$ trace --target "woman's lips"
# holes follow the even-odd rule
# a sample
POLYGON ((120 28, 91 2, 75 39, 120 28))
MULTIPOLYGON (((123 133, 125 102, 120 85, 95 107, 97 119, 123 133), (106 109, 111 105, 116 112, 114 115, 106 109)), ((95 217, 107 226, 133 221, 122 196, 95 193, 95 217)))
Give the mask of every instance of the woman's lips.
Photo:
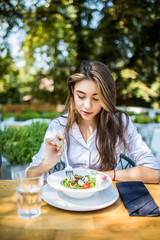
POLYGON ((82 113, 86 115, 90 115, 94 112, 87 112, 82 110, 82 113))

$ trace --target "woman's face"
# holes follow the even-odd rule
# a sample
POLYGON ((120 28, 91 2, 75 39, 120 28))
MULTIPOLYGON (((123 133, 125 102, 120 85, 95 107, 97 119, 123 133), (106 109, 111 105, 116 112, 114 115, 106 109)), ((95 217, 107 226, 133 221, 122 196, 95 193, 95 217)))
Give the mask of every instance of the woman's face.
POLYGON ((74 87, 73 91, 75 106, 80 115, 81 115, 82 119, 87 120, 93 120, 95 116, 99 113, 102 107, 100 103, 97 89, 97 85, 95 81, 86 79, 81 81, 80 81, 75 84, 74 87))

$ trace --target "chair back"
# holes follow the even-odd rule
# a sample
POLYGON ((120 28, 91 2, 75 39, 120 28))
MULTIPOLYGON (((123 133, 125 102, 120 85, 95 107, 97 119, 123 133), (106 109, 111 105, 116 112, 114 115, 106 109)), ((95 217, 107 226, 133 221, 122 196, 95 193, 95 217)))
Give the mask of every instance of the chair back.
POLYGON ((135 161, 131 158, 123 154, 120 154, 118 164, 117 169, 126 169, 129 168, 137 166, 136 165, 135 161))

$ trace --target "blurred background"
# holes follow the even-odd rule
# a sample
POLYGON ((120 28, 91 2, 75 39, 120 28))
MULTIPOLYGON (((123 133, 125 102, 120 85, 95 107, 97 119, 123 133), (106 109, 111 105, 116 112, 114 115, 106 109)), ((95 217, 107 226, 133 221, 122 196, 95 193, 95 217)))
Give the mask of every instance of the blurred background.
MULTIPOLYGON (((159 128, 160 118, 160 0, 154 0, 39 0, 0 0, 0 106, 1 126, 0 153, 8 159, 15 150, 15 142, 17 142, 17 133, 9 132, 5 132, 4 129, 10 126, 19 126, 30 125, 34 122, 30 119, 44 119, 48 123, 52 119, 59 116, 63 110, 67 94, 66 83, 67 78, 74 70, 77 65, 84 59, 95 59, 107 64, 114 77, 117 88, 117 106, 131 115, 139 130, 147 144, 151 147, 153 138, 153 129, 159 128), (9 149, 9 141, 13 143, 13 148, 9 149), (16 137, 11 140, 11 135, 16 137)), ((32 156, 38 149, 43 139, 43 135, 47 126, 44 126, 44 130, 39 145, 33 149, 32 156)), ((18 159, 23 158, 22 164, 27 162, 23 160, 29 154, 23 151, 18 159)), ((15 151, 15 157, 10 163, 10 165, 15 165, 19 151, 15 151)), ((27 142, 21 139, 24 143, 20 148, 24 150, 27 142)), ((27 145, 31 147, 34 141, 34 136, 32 135, 32 142, 27 145)), ((33 128, 41 129, 40 125, 33 128)), ((28 158, 31 162, 31 152, 28 158)), ((154 143, 160 138, 159 134, 154 143)), ((24 134, 19 133, 20 137, 24 134)), ((28 128, 25 132, 29 132, 28 128)))
POLYGON ((0 104, 21 103, 51 103, 56 105, 58 103, 64 104, 66 97, 66 80, 68 75, 73 72, 77 64, 86 59, 97 59, 108 65, 114 77, 117 87, 117 105, 123 105, 160 108, 160 34, 160 0, 107 0, 10 0, 0 0, 0 104))

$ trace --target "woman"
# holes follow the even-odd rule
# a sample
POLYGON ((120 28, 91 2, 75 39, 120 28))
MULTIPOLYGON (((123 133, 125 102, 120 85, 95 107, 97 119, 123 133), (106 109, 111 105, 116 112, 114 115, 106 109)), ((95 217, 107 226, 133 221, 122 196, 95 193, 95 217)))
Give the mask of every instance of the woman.
POLYGON ((90 60, 92 61, 84 61, 79 65, 74 74, 68 78, 68 97, 66 105, 66 110, 67 114, 56 119, 52 120, 45 135, 44 141, 38 153, 33 158, 33 162, 28 167, 42 171, 47 176, 49 170, 53 168, 61 158, 66 163, 65 155, 62 151, 67 151, 69 165, 75 168, 79 167, 93 169, 102 171, 110 175, 113 180, 122 181, 129 181, 136 180, 142 181, 145 183, 160 183, 160 163, 155 159, 150 150, 137 132, 136 128, 127 114, 117 109, 116 108, 116 89, 114 80, 107 66, 99 61, 90 60), (136 167, 122 170, 116 170, 117 162, 122 151, 135 160, 136 164, 136 167))

